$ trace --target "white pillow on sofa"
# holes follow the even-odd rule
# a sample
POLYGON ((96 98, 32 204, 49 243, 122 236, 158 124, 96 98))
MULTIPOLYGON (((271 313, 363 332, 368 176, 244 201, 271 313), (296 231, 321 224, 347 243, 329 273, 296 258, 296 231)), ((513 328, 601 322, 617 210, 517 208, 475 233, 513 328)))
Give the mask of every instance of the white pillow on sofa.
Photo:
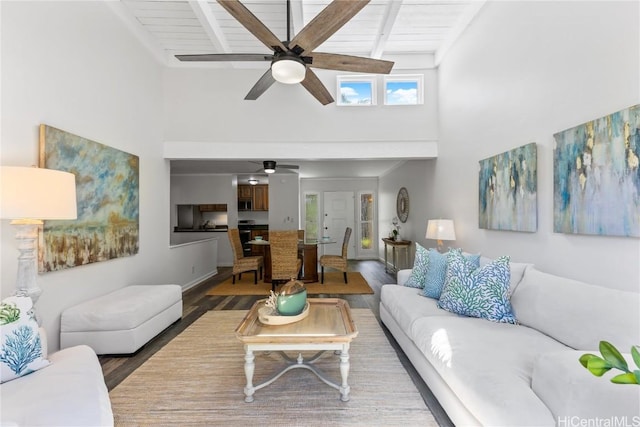
POLYGON ((6 298, 0 304, 0 384, 31 373, 49 365, 49 361, 43 357, 40 330, 32 312, 33 304, 29 296, 19 295, 6 298))
MULTIPOLYGON (((633 425, 639 421, 640 407, 640 386, 614 384, 610 382, 610 378, 621 372, 608 372, 602 377, 597 377, 592 374, 579 363, 579 358, 585 351, 563 351, 561 352, 543 353, 534 360, 532 375, 532 389, 549 408, 556 419, 556 425, 583 425, 580 420, 611 420, 611 425, 616 425, 613 420, 617 420, 624 425, 633 425)), ((623 354, 630 367, 635 366, 629 354, 623 354)))

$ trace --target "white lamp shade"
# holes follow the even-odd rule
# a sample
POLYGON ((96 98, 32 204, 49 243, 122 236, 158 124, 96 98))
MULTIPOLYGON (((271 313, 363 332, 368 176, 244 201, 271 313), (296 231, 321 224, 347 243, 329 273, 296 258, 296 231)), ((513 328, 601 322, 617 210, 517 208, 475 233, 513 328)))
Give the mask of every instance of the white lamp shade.
POLYGON ((429 220, 427 226, 426 237, 427 239, 442 240, 456 240, 453 220, 441 219, 436 220, 429 220))
POLYGON ((271 68, 272 76, 276 81, 287 84, 293 84, 301 82, 305 78, 306 72, 306 66, 301 62, 290 59, 281 59, 272 63, 271 68))
POLYGON ((0 218, 6 219, 61 220, 77 218, 77 211, 75 175, 67 172, 49 169, 30 167, 21 167, 1 166, 0 171, 0 218))

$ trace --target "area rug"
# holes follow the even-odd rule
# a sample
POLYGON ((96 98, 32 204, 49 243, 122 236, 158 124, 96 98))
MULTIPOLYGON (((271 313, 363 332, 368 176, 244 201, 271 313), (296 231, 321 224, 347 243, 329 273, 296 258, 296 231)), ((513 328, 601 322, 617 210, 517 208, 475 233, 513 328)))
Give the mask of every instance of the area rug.
MULTIPOLYGON (((318 282, 305 284, 308 294, 312 295, 323 294, 373 294, 374 292, 362 275, 358 272, 348 272, 347 276, 348 283, 344 284, 343 272, 326 272, 324 284, 318 282)), ((236 284, 232 284, 232 277, 223 282, 215 286, 207 292, 207 295, 231 296, 240 295, 263 295, 268 296, 271 289, 271 283, 264 283, 259 280, 257 285, 254 284, 254 276, 252 272, 242 274, 242 280, 236 279, 236 284)))
MULTIPOLYGON (((437 426, 436 422, 385 336, 372 312, 367 309, 351 309, 359 334, 351 344, 349 383, 351 388, 350 401, 342 403, 337 390, 326 385, 307 369, 297 369, 286 373, 272 384, 255 392, 255 402, 245 404, 243 388, 245 384, 243 346, 233 332, 246 313, 242 310, 212 311, 206 313, 137 369, 110 393, 111 402, 116 426, 164 425, 251 426, 437 426)), ((281 364, 278 354, 257 352, 255 362, 254 384, 259 384, 281 364)), ((316 365, 335 380, 339 378, 338 358, 331 352, 326 352, 316 365)))

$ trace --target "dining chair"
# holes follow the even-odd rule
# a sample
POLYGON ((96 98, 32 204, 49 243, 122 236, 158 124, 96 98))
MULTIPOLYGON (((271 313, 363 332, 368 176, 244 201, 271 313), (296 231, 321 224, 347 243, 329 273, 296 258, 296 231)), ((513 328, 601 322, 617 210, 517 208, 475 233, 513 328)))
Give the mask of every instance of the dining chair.
POLYGON ((229 229, 228 234, 232 249, 234 258, 232 273, 233 276, 232 283, 235 284, 237 274, 240 280, 242 272, 254 271, 254 284, 257 284, 258 272, 259 270, 261 280, 263 276, 264 261, 262 256, 251 256, 245 257, 240 237, 239 230, 237 229, 229 229))
POLYGON ((298 230, 277 230, 275 231, 270 231, 269 241, 270 245, 272 290, 275 291, 276 285, 281 282, 284 283, 297 278, 302 265, 302 261, 298 256, 298 230))
POLYGON ((352 230, 350 227, 347 227, 345 231, 342 247, 342 251, 341 255, 322 255, 319 260, 321 267, 321 284, 324 284, 324 268, 327 267, 336 269, 342 271, 344 276, 344 281, 346 285, 348 283, 347 276, 347 260, 348 246, 352 230))

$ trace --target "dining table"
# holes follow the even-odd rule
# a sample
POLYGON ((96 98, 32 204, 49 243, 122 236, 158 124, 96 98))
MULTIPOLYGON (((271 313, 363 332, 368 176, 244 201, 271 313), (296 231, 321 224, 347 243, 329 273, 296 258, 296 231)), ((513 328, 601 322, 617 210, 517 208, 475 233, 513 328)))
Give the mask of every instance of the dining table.
MULTIPOLYGON (((318 282, 319 278, 318 273, 318 246, 326 244, 336 243, 336 241, 331 239, 301 239, 298 243, 298 255, 302 260, 302 266, 297 279, 305 283, 311 283, 318 282)), ((271 262, 270 245, 269 241, 263 239, 261 240, 251 240, 246 243, 254 246, 254 248, 259 250, 255 251, 264 257, 264 282, 271 282, 271 275, 272 267, 271 262)))

